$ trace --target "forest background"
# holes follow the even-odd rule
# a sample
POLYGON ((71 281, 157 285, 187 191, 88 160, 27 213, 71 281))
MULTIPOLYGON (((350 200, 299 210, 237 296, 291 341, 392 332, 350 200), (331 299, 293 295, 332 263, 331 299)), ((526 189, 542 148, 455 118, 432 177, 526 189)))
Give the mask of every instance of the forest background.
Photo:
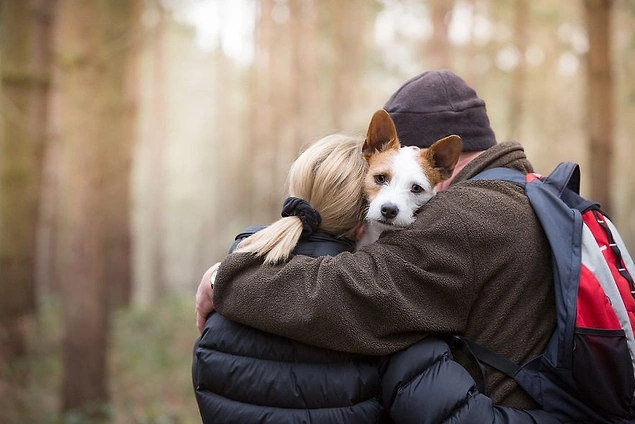
POLYGON ((371 116, 404 81, 428 69, 450 68, 463 77, 485 101, 499 141, 520 140, 539 173, 548 173, 559 161, 574 161, 582 164, 582 193, 599 201, 613 218, 631 251, 635 253, 635 142, 635 0, 0 0, 0 423, 200 423, 190 379, 191 349, 197 336, 193 306, 194 291, 205 269, 224 256, 235 234, 247 225, 276 220, 283 199, 286 170, 304 144, 334 132, 363 134, 371 116))

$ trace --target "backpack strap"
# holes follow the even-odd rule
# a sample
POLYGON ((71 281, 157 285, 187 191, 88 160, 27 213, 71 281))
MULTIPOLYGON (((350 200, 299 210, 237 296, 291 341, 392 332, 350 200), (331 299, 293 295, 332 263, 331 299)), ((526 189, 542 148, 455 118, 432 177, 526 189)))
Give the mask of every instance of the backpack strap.
POLYGON ((525 174, 519 171, 508 168, 497 167, 488 169, 471 178, 473 180, 501 180, 511 182, 523 187, 529 182, 535 179, 542 179, 544 183, 548 186, 557 197, 561 197, 565 189, 571 190, 577 194, 580 192, 580 169, 578 164, 571 162, 561 162, 547 177, 543 178, 536 174, 525 174))
POLYGON ((580 169, 578 164, 571 162, 562 162, 552 171, 550 175, 545 178, 544 181, 547 185, 553 188, 558 197, 562 196, 563 191, 567 188, 578 194, 580 193, 580 169))
POLYGON ((561 309, 567 312, 558 316, 558 328, 564 329, 554 334, 558 338, 557 349, 547 354, 548 359, 553 363, 568 369, 571 365, 577 291, 571 288, 576 284, 580 269, 580 255, 582 219, 580 212, 571 209, 563 198, 580 197, 566 189, 571 184, 575 190, 576 182, 579 178, 579 166, 571 162, 562 162, 546 179, 534 174, 525 174, 519 171, 505 168, 493 168, 486 170, 472 178, 477 180, 488 179, 496 179, 514 183, 524 188, 533 209, 542 226, 553 252, 566 252, 556 264, 554 256, 554 286, 557 305, 566 305, 561 309))
POLYGON ((500 180, 510 182, 520 186, 524 188, 526 184, 526 179, 525 174, 519 171, 507 168, 498 167, 496 168, 491 168, 483 171, 470 179, 473 180, 500 180))
POLYGON ((485 377, 486 372, 482 364, 488 365, 502 372, 513 379, 520 368, 520 366, 504 357, 473 341, 462 336, 454 335, 452 342, 452 347, 458 348, 463 350, 476 361, 480 368, 482 376, 485 377))
POLYGON ((480 372, 480 380, 476 380, 476 387, 482 393, 486 393, 485 381, 489 370, 484 366, 487 365, 515 380, 520 387, 532 398, 540 405, 544 405, 540 395, 541 391, 539 385, 531 375, 525 371, 524 367, 517 364, 505 357, 471 340, 459 335, 453 335, 448 342, 452 350, 463 351, 467 356, 471 360, 477 365, 480 372))

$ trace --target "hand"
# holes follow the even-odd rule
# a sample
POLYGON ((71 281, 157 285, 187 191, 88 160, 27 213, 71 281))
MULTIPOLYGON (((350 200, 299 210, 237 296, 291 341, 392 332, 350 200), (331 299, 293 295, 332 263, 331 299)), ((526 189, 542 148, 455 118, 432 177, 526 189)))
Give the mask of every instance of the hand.
POLYGON ((199 333, 202 332, 207 317, 214 311, 212 283, 216 276, 217 271, 220 265, 220 261, 211 267, 204 273, 196 293, 196 322, 199 333))

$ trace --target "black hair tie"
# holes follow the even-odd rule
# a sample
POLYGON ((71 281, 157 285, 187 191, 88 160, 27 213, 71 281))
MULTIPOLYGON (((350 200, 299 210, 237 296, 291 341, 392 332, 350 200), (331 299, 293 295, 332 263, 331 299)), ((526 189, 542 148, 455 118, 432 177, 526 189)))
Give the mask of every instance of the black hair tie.
POLYGON ((302 236, 306 236, 310 235, 317 230, 321 222, 321 216, 308 202, 303 199, 294 197, 288 197, 284 202, 281 215, 282 217, 295 216, 299 218, 303 227, 302 236))

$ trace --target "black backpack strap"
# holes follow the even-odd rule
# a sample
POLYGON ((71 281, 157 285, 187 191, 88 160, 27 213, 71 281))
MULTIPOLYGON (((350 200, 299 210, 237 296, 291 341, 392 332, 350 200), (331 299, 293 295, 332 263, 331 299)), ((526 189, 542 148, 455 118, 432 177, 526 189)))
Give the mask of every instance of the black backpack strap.
POLYGON ((463 351, 470 358, 475 362, 479 369, 480 375, 480 379, 477 380, 475 379, 476 386, 480 393, 485 393, 485 383, 487 371, 483 364, 472 350, 470 345, 467 343, 467 339, 465 339, 460 336, 452 335, 447 338, 446 341, 452 350, 456 351, 459 350, 463 351))
POLYGON ((516 374, 521 367, 510 360, 473 341, 463 337, 455 335, 453 346, 461 348, 477 362, 484 378, 487 370, 482 366, 485 364, 503 373, 513 379, 515 379, 516 374))

